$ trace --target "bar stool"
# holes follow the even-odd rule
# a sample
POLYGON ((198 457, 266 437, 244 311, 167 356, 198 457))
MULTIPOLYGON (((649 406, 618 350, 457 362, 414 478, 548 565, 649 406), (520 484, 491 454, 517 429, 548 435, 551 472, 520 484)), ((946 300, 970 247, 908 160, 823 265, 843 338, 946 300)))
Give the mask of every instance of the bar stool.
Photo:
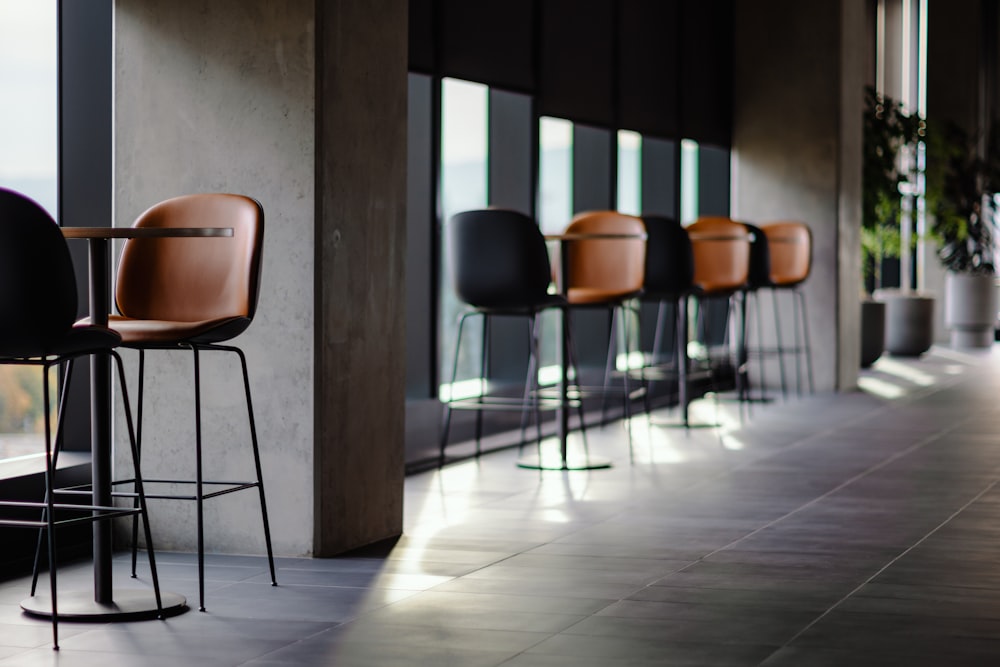
POLYGON ((769 286, 773 296, 777 346, 777 355, 780 366, 782 393, 787 396, 787 385, 783 359, 786 354, 794 354, 796 367, 796 388, 798 395, 802 393, 802 370, 800 360, 804 355, 809 392, 814 393, 814 386, 811 350, 805 299, 801 286, 810 275, 812 254, 812 236, 810 228, 805 223, 797 221, 781 221, 761 225, 761 229, 767 238, 770 251, 770 267, 769 286), (787 347, 783 345, 778 296, 779 292, 789 292, 792 296, 794 346, 787 347))
MULTIPOLYGON (((748 335, 747 328, 751 311, 757 326, 757 337, 759 343, 763 341, 763 329, 759 297, 759 292, 763 289, 771 287, 771 263, 769 243, 761 228, 749 223, 742 223, 750 236, 750 253, 747 283, 741 294, 740 305, 740 344, 738 349, 737 386, 738 400, 747 404, 756 401, 764 401, 769 400, 762 394, 756 397, 750 397, 749 358, 751 351, 762 357, 766 352, 760 344, 752 351, 748 346, 748 335)), ((760 363, 758 368, 762 393, 766 385, 764 364, 760 363)))
POLYGON ((684 227, 676 219, 655 215, 643 215, 647 233, 644 281, 640 302, 657 304, 657 316, 649 362, 644 364, 638 376, 647 385, 644 396, 646 412, 650 412, 651 407, 650 400, 653 387, 657 381, 672 377, 680 383, 680 375, 685 369, 679 362, 680 358, 678 341, 683 337, 682 328, 687 329, 687 303, 693 289, 694 263, 690 237, 684 227), (665 322, 668 309, 672 309, 672 318, 674 335, 671 355, 668 361, 661 362, 663 342, 665 335, 665 322))
MULTIPOLYGON (((50 586, 50 606, 54 649, 58 649, 57 552, 56 527, 126 516, 142 517, 157 611, 162 619, 163 610, 146 505, 146 499, 121 359, 115 349, 121 342, 120 336, 108 328, 90 325, 74 325, 77 308, 77 288, 69 250, 59 228, 44 209, 28 198, 9 190, 0 189, 0 364, 38 367, 42 373, 43 414, 44 424, 45 502, 0 501, 0 526, 38 528, 46 533, 50 586), (114 359, 120 382, 134 475, 135 508, 56 502, 55 496, 92 496, 92 488, 58 489, 55 485, 55 471, 63 434, 63 415, 73 363, 76 357, 105 354, 114 359), (54 435, 51 423, 49 369, 66 364, 54 435), (27 518, 40 510, 41 520, 27 518)), ((40 531, 30 594, 35 594, 42 539, 40 531)), ((111 443, 97 443, 109 448, 111 443)))
MULTIPOLYGON (((264 539, 272 585, 277 586, 257 434, 246 357, 239 346, 223 344, 247 330, 254 318, 258 304, 265 215, 259 201, 239 194, 209 193, 181 196, 159 202, 140 215, 133 225, 139 227, 233 227, 233 237, 216 239, 172 239, 161 243, 139 238, 127 241, 122 249, 115 288, 115 300, 120 314, 109 316, 109 326, 122 336, 122 346, 139 351, 137 414, 139 446, 143 444, 142 427, 145 357, 147 351, 190 351, 193 356, 195 413, 194 479, 148 479, 150 483, 190 485, 195 493, 156 493, 152 498, 195 501, 199 583, 199 610, 205 611, 204 528, 203 501, 237 491, 257 489, 264 539), (234 353, 240 362, 247 412, 254 479, 240 481, 205 479, 203 474, 200 361, 202 352, 234 353)), ((133 526, 133 572, 134 576, 136 535, 133 526)))
MULTIPOLYGON (((693 283, 696 289, 695 295, 698 305, 698 318, 702 330, 709 328, 705 311, 705 301, 710 298, 727 299, 727 318, 731 324, 734 307, 734 296, 738 298, 746 287, 749 277, 751 236, 744 225, 726 217, 702 217, 686 227, 691 240, 694 263, 693 283)), ((683 426, 690 427, 688 408, 688 388, 682 384, 681 390, 684 394, 681 399, 683 426)), ((685 326, 679 349, 683 365, 689 363, 687 330, 685 326)), ((742 345, 742 322, 737 333, 736 350, 742 345)), ((712 358, 709 350, 707 358, 708 373, 712 373, 712 358)), ((734 366, 738 368, 738 362, 734 366)))
MULTIPOLYGON (((609 396, 611 376, 617 365, 617 324, 620 320, 623 331, 627 360, 631 345, 629 314, 638 312, 630 303, 641 293, 644 279, 646 247, 646 228, 641 218, 613 211, 608 210, 578 213, 564 230, 566 256, 559 258, 565 265, 566 284, 561 291, 565 294, 568 308, 581 309, 599 308, 608 310, 611 320, 608 357, 606 361, 604 385, 600 388, 576 387, 580 395, 599 393, 604 397, 609 396)), ((624 417, 629 439, 630 458, 633 454, 630 423, 632 398, 628 367, 623 374, 623 391, 624 417)))
MULTIPOLYGON (((538 377, 539 341, 538 315, 545 309, 564 307, 565 301, 560 295, 548 293, 551 277, 551 267, 544 238, 535 222, 524 214, 512 210, 485 209, 462 212, 452 217, 446 228, 447 247, 452 271, 451 281, 457 296, 468 308, 458 319, 451 387, 456 383, 464 325, 471 316, 483 317, 483 331, 479 378, 485 386, 489 373, 487 361, 490 343, 490 320, 495 316, 512 316, 528 318, 529 366, 524 392, 520 398, 490 396, 485 389, 474 397, 460 398, 450 395, 443 403, 444 408, 438 459, 444 464, 453 409, 474 409, 476 413, 476 456, 480 454, 484 410, 534 412, 539 451, 541 446, 541 409, 556 409, 557 403, 541 399, 538 377)), ((522 419, 522 442, 527 423, 522 419)))

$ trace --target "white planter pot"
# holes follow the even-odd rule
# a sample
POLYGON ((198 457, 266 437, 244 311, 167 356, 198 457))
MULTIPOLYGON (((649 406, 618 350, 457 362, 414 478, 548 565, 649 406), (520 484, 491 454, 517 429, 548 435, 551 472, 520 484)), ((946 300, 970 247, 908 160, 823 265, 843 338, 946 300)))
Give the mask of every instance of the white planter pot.
POLYGON ((991 275, 976 275, 948 272, 945 279, 945 325, 949 329, 951 346, 957 348, 983 348, 990 347, 994 340, 994 331, 997 321, 997 303, 996 278, 991 275))

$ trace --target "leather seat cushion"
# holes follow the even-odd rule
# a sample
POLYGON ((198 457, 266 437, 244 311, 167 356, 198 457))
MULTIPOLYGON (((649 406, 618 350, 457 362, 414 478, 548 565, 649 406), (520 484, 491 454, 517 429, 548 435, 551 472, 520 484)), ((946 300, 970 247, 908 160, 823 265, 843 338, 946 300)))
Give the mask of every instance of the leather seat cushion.
MULTIPOLYGON (((245 330, 252 320, 245 317, 234 317, 190 322, 178 321, 132 319, 112 314, 109 318, 109 327, 121 335, 121 344, 125 346, 170 345, 190 342, 197 343, 211 343, 229 340, 245 330)), ((86 319, 80 323, 89 323, 86 319)))
POLYGON ((597 304, 612 303, 635 296, 639 293, 634 290, 625 291, 619 290, 612 290, 588 287, 571 287, 568 291, 566 299, 569 304, 579 305, 580 304, 597 304))

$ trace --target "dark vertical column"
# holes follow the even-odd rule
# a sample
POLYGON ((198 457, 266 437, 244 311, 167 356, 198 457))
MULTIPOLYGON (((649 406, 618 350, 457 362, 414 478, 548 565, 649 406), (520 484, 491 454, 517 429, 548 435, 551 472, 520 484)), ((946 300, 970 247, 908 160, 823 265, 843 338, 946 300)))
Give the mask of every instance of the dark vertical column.
POLYGON ((680 167, 674 160, 675 141, 644 137, 642 148, 642 194, 643 213, 669 216, 673 216, 677 207, 676 175, 680 167))
POLYGON ((410 74, 408 89, 408 125, 407 174, 406 323, 407 358, 406 389, 407 398, 420 400, 436 396, 433 351, 435 347, 433 309, 436 293, 429 278, 433 257, 432 243, 435 223, 434 182, 432 167, 432 138, 433 78, 427 75, 410 74))
MULTIPOLYGON (((489 149, 488 188, 490 205, 530 213, 532 206, 531 162, 532 158, 531 140, 533 123, 531 96, 491 89, 489 97, 489 149)), ((493 318, 491 338, 490 365, 492 378, 505 382, 524 383, 529 350, 525 321, 521 318, 493 318)))
POLYGON ((702 145, 699 149, 699 211, 701 215, 712 216, 730 216, 730 192, 731 188, 730 167, 730 151, 724 148, 702 145))
MULTIPOLYGON (((613 166, 615 159, 612 149, 615 131, 583 125, 574 125, 573 178, 573 209, 575 213, 591 210, 606 210, 615 208, 611 184, 614 178, 613 166)), ((579 363, 585 366, 597 366, 603 368, 607 359, 608 341, 608 320, 604 310, 578 311, 572 313, 574 339, 579 363)))
MULTIPOLYGON (((675 188, 679 166, 675 161, 675 147, 679 142, 647 137, 643 137, 641 161, 642 187, 642 213, 647 214, 673 217, 678 206, 678 192, 675 188)), ((640 343, 643 350, 652 350, 658 308, 657 304, 643 303, 641 308, 640 331, 640 343)), ((674 328, 667 324, 664 331, 663 350, 670 350, 674 344, 674 328)))
MULTIPOLYGON (((698 209, 701 216, 730 216, 730 154, 728 150, 700 144, 698 164, 698 209)), ((707 333, 705 342, 715 345, 720 345, 725 341, 728 324, 729 308, 728 299, 709 299, 706 304, 708 311, 707 321, 711 323, 711 329, 707 333)))
POLYGON ((316 245, 315 476, 315 556, 328 556, 402 534, 404 454, 406 187, 407 151, 407 0, 337 0, 317 3, 317 181, 316 245))
MULTIPOLYGON (((88 0, 84 2, 59 2, 59 220, 63 226, 110 226, 112 219, 112 141, 113 7, 111 0, 88 0)), ((107 445, 107 455, 94 456, 94 488, 108 487, 111 473, 110 451, 111 421, 110 396, 93 394, 95 420, 88 430, 89 415, 84 397, 88 391, 87 373, 75 373, 66 420, 67 448, 84 449, 92 443, 95 453, 107 445), (92 442, 86 442, 80 435, 90 432, 92 442)), ((95 552, 95 601, 111 603, 112 585, 110 566, 112 533, 110 521, 93 524, 95 552)), ((77 275, 81 316, 86 311, 88 302, 87 246, 82 241, 70 244, 77 275)), ((96 357, 91 365, 92 386, 104 388, 110 387, 109 359, 96 357)), ((90 285, 97 303, 107 313, 110 285, 90 285)), ((94 499, 95 504, 111 505, 106 493, 94 499)))

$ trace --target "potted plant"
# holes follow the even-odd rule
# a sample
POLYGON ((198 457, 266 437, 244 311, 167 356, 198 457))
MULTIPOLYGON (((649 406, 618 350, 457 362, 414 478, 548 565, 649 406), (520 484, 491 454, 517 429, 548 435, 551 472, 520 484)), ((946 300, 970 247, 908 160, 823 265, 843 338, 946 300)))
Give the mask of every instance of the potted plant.
POLYGON ((987 347, 992 344, 997 320, 997 304, 994 253, 996 194, 1000 189, 1000 133, 993 127, 982 155, 976 143, 955 122, 934 126, 927 143, 927 207, 933 218, 932 233, 939 245, 938 256, 946 270, 945 295, 945 321, 953 347, 987 347))
POLYGON ((863 130, 862 239, 864 282, 866 297, 862 301, 862 367, 867 366, 880 356, 883 348, 896 355, 918 355, 930 348, 933 331, 933 298, 910 292, 908 276, 903 276, 903 288, 898 290, 887 289, 882 283, 882 272, 885 260, 901 257, 902 190, 911 183, 910 170, 904 167, 903 153, 907 150, 914 151, 924 129, 924 123, 918 116, 907 114, 900 103, 867 87, 863 130))

